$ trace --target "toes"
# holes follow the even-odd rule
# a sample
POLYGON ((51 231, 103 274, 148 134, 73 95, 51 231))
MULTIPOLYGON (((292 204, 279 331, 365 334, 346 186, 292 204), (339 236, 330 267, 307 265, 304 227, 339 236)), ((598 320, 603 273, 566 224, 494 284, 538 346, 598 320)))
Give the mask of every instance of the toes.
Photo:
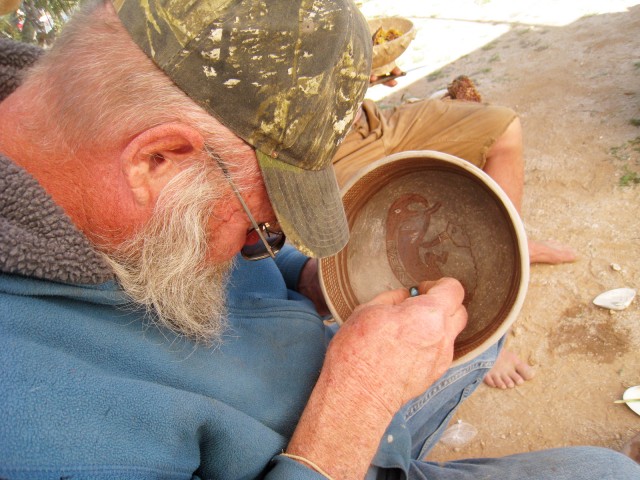
POLYGON ((505 387, 502 388, 513 388, 517 385, 516 384, 511 376, 507 375, 503 375, 503 377, 502 379, 505 386, 505 387))
POLYGON ((490 373, 486 375, 484 379, 484 383, 491 387, 496 388, 502 389, 513 388, 515 385, 511 379, 507 376, 499 374, 494 374, 490 373))
POLYGON ((525 379, 517 373, 516 372, 512 372, 510 376, 510 379, 513 385, 513 386, 525 384, 525 379))
POLYGON ((485 375, 484 383, 493 388, 508 389, 514 388, 523 384, 534 376, 534 369, 527 363, 522 360, 514 353, 508 350, 502 350, 492 369, 485 375))
POLYGON ((535 372, 533 368, 526 363, 520 362, 516 367, 516 371, 518 375, 522 380, 522 382, 530 380, 535 376, 535 372))
POLYGON ((489 386, 495 388, 497 388, 497 386, 493 377, 493 375, 489 374, 487 374, 484 379, 484 383, 489 386))
POLYGON ((491 387, 496 388, 502 389, 506 389, 507 388, 502 379, 500 375, 496 374, 492 374, 491 371, 485 378, 485 383, 491 387))

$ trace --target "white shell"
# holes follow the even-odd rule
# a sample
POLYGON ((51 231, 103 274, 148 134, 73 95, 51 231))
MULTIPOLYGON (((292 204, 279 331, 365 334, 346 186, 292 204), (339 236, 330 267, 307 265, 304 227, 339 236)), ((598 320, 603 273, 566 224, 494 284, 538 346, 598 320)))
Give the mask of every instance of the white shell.
POLYGON ((597 296, 593 301, 594 304, 601 307, 613 310, 623 310, 629 306, 633 300, 636 294, 636 290, 629 288, 619 288, 604 292, 597 296))
MULTIPOLYGON (((629 388, 624 392, 623 397, 624 400, 627 400, 640 398, 640 386, 634 386, 629 388)), ((629 402, 625 404, 637 414, 640 415, 640 402, 629 402)))

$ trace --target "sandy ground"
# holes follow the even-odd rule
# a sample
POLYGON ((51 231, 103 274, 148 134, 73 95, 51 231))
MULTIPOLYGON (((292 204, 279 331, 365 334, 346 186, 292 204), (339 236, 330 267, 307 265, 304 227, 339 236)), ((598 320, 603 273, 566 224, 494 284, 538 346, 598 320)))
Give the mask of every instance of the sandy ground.
POLYGON ((538 239, 553 239, 575 247, 580 257, 576 263, 558 266, 533 265, 526 302, 506 345, 534 365, 537 377, 523 386, 505 392, 482 385, 451 420, 471 425, 478 434, 459 447, 440 443, 429 457, 434 460, 494 456, 568 445, 598 445, 618 449, 640 429, 640 418, 625 405, 614 404, 627 387, 640 384, 640 302, 637 298, 625 311, 613 312, 592 305, 593 298, 601 292, 618 287, 640 288, 640 184, 619 185, 624 175, 640 170, 640 1, 589 1, 457 0, 427 2, 363 0, 360 7, 366 16, 400 15, 412 19, 418 28, 418 36, 398 62, 405 69, 422 66, 408 74, 394 90, 380 85, 370 89, 369 96, 388 107, 413 97, 423 98, 444 87, 458 74, 471 75, 487 102, 510 106, 520 114, 525 133, 526 183, 523 216, 528 236, 538 239))

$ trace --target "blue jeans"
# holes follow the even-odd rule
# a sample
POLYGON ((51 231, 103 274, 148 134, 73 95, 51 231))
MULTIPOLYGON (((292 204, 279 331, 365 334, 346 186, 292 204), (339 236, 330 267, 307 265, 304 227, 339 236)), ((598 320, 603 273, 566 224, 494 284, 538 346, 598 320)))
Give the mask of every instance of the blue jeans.
POLYGON ((640 465, 618 452, 598 447, 571 447, 532 452, 498 458, 485 458, 443 462, 431 462, 422 460, 438 441, 458 407, 481 383, 485 375, 492 367, 505 339, 468 363, 449 370, 422 395, 405 405, 395 417, 384 436, 367 476, 367 480, 390 480, 394 479, 423 480, 473 480, 484 479, 507 480, 604 480, 640 480, 640 465))
POLYGON ((622 454, 605 448, 595 447, 566 447, 519 454, 498 458, 488 458, 472 459, 441 463, 412 461, 407 478, 411 480, 476 480, 480 479, 513 480, 640 480, 640 465, 622 454))

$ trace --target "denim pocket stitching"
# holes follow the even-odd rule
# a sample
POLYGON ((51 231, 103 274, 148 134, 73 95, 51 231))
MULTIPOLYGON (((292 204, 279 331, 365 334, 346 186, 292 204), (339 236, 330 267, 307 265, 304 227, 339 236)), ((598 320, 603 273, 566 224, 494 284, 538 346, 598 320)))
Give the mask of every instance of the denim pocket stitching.
POLYGON ((486 361, 481 361, 470 364, 452 373, 438 383, 434 385, 426 392, 422 396, 417 398, 404 415, 405 422, 411 418, 432 398, 448 386, 463 377, 476 370, 483 369, 490 369, 494 364, 494 360, 488 360, 486 361))

